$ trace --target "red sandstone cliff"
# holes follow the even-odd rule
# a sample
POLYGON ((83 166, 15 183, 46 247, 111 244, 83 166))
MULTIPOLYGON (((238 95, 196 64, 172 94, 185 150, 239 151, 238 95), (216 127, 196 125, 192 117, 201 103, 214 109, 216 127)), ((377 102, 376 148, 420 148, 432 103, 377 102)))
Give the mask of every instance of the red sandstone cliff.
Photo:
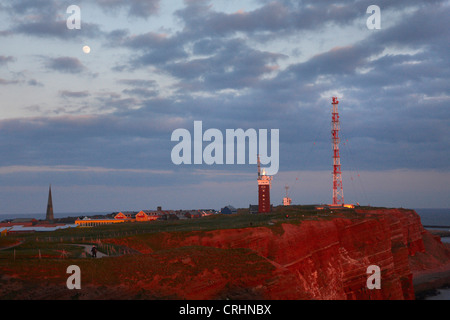
MULTIPOLYGON (((158 234, 137 242, 131 238, 126 238, 121 242, 142 252, 159 254, 152 249, 164 243, 164 248, 177 248, 191 246, 211 247, 224 249, 247 248, 258 254, 275 267, 271 274, 260 278, 242 282, 244 286, 258 288, 258 298, 269 299, 414 299, 413 279, 413 271, 428 270, 433 267, 438 267, 450 261, 450 253, 440 241, 432 236, 422 227, 419 216, 413 210, 393 209, 359 211, 352 217, 343 217, 331 216, 327 219, 296 221, 286 221, 273 227, 257 227, 217 230, 207 232, 171 233, 158 234), (381 267, 381 289, 368 290, 366 283, 368 276, 367 269, 371 264, 381 267), (428 244, 428 249, 424 244, 424 238, 428 244)), ((225 291, 224 282, 220 277, 221 271, 217 266, 212 272, 203 276, 197 274, 195 290, 184 287, 178 294, 185 298, 208 299, 223 296, 225 291), (217 284, 212 287, 211 279, 217 284)))
POLYGON ((436 280, 431 271, 450 272, 450 250, 436 237, 427 232, 420 223, 420 217, 413 210, 393 209, 380 209, 317 215, 311 212, 306 218, 300 213, 293 213, 287 220, 282 214, 272 215, 273 221, 265 226, 205 231, 148 233, 121 238, 103 239, 102 243, 111 242, 132 248, 141 253, 101 259, 76 259, 69 262, 64 259, 33 259, 3 262, 0 266, 0 297, 12 297, 19 299, 257 299, 414 299, 414 288, 436 280), (66 289, 67 263, 79 265, 82 271, 82 290, 75 292, 66 289), (375 264, 381 268, 381 289, 368 290, 366 283, 368 278, 367 267, 375 264))

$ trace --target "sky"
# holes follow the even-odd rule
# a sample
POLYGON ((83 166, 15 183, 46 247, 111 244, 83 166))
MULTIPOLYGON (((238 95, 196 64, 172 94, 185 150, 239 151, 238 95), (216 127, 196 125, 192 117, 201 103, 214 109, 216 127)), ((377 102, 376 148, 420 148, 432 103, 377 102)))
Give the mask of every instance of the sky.
POLYGON ((224 133, 228 129, 279 129, 279 169, 272 182, 271 203, 280 205, 287 189, 294 204, 324 204, 332 202, 331 98, 338 97, 341 126, 341 160, 345 203, 393 207, 420 208, 450 208, 450 22, 450 2, 442 0, 298 1, 236 0, 69 0, 0 0, 0 214, 45 213, 50 183, 55 214, 68 212, 108 212, 162 208, 171 209, 221 208, 229 204, 239 207, 257 204, 257 169, 255 164, 174 164, 170 153, 177 143, 171 140, 172 131, 181 128, 193 133, 194 121, 202 121, 204 130, 214 128, 224 133), (366 10, 371 4, 380 7, 380 29, 369 29, 366 22, 373 14, 366 10), (80 29, 68 29, 66 21, 73 16, 67 9, 71 4, 80 7, 80 29), (90 46, 89 54, 81 49, 90 46))

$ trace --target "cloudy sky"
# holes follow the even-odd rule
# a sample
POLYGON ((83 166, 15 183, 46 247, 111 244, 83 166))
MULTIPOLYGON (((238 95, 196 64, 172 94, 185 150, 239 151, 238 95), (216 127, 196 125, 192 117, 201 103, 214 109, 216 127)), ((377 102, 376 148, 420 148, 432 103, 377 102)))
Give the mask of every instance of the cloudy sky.
POLYGON ((55 213, 153 209, 159 206, 170 209, 191 208, 220 208, 228 204, 243 208, 257 203, 256 165, 174 165, 171 159, 171 133, 182 127, 193 133, 194 120, 203 121, 203 129, 280 129, 279 170, 273 179, 272 204, 280 205, 287 185, 294 204, 327 203, 332 202, 331 97, 338 96, 341 116, 341 157, 345 202, 407 208, 450 207, 450 58, 450 2, 442 0, 298 1, 236 0, 22 0, 0 0, 0 213, 45 213, 48 187, 51 182, 55 213), (71 4, 81 7, 81 29, 67 29, 66 20, 71 16, 66 11, 71 4), (381 8, 381 29, 369 30, 365 22, 372 14, 365 12, 371 4, 381 8), (87 45, 92 49, 88 54, 81 49, 87 45))

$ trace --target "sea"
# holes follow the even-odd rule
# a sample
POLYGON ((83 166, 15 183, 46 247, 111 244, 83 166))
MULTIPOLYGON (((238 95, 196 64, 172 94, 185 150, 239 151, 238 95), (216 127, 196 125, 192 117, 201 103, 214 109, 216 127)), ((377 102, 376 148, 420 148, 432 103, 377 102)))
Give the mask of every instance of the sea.
MULTIPOLYGON (((429 208, 425 209, 414 209, 420 215, 422 224, 427 229, 441 230, 445 230, 450 231, 450 209, 446 208, 429 208)), ((441 288, 436 295, 428 297, 424 300, 450 300, 450 288, 441 288)), ((450 243, 450 237, 441 237, 441 241, 445 243, 450 243)))
MULTIPOLYGON (((46 213, 27 213, 13 214, 9 214, 5 213, 7 214, 0 214, 0 222, 4 220, 14 219, 25 218, 33 218, 39 220, 44 220, 46 217, 46 213)), ((59 219, 57 218, 76 217, 83 217, 87 216, 88 217, 92 216, 101 215, 111 214, 113 212, 70 212, 62 213, 54 212, 54 218, 59 219)))
POLYGON ((420 215, 421 219, 422 225, 427 226, 433 225, 434 226, 450 226, 450 208, 423 208, 419 209, 413 209, 420 215))
MULTIPOLYGON (((443 230, 450 231, 450 208, 429 208, 425 209, 413 209, 418 213, 421 218, 422 225, 427 229, 434 230, 443 230)), ((450 237, 442 237, 441 240, 446 243, 450 243, 450 237)))
MULTIPOLYGON (((450 231, 450 208, 418 208, 414 209, 419 215, 421 219, 422 225, 426 227, 426 229, 443 230, 450 231)), ((84 212, 60 213, 54 212, 54 218, 76 217, 80 217, 110 214, 112 212, 84 212)), ((0 214, 0 222, 6 219, 26 218, 45 219, 46 213, 40 214, 0 214)), ((434 296, 426 298, 428 300, 450 300, 450 288, 438 289, 438 294, 434 296)), ((450 237, 441 237, 441 242, 450 243, 450 237)))

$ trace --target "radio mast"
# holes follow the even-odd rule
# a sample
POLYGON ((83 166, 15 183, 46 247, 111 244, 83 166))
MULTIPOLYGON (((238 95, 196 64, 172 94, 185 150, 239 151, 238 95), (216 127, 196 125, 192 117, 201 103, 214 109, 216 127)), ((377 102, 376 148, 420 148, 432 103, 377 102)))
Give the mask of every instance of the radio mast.
POLYGON ((333 205, 336 206, 340 205, 344 206, 344 199, 343 190, 341 169, 339 147, 340 140, 339 135, 340 125, 338 109, 338 102, 337 97, 332 97, 332 127, 331 134, 332 132, 333 155, 333 205))

